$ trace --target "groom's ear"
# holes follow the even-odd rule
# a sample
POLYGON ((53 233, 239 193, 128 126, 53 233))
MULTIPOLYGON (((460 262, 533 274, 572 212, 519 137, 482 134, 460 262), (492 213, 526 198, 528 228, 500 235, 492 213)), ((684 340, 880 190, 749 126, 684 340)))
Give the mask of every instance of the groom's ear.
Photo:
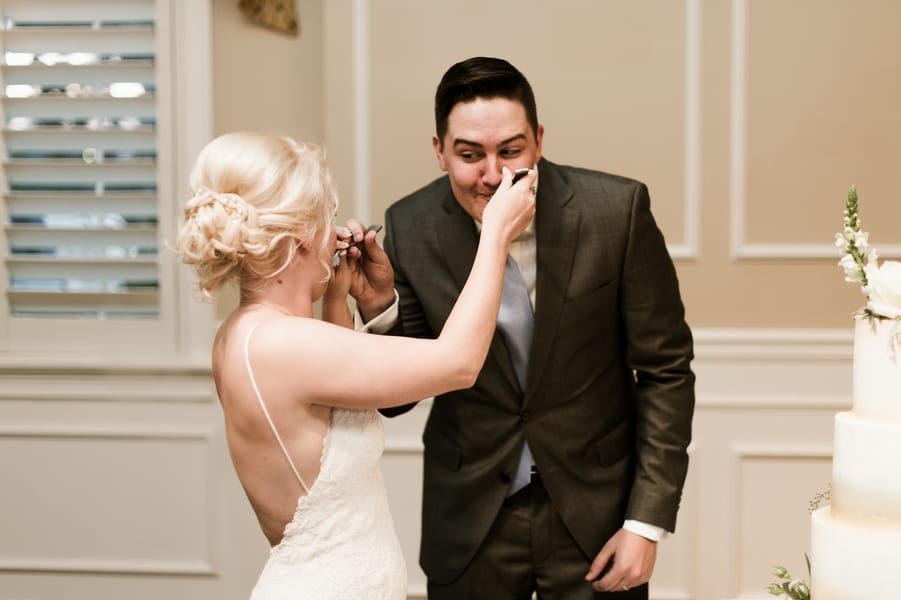
POLYGON ((442 171, 446 172, 447 170, 445 159, 443 153, 443 140, 439 139, 437 135, 432 135, 432 143, 434 151, 435 151, 439 166, 442 171))

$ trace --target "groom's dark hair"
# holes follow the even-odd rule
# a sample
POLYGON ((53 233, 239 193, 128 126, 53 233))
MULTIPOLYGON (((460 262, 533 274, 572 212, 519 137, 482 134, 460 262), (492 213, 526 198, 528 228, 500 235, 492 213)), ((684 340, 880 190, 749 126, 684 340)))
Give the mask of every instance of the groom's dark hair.
POLYGON ((528 123, 532 129, 533 135, 537 135, 538 128, 537 109, 533 91, 526 77, 506 60, 488 57, 473 57, 452 65, 443 76, 437 88, 435 98, 435 111, 436 133, 442 146, 447 129, 448 117, 454 106, 480 98, 490 99, 500 97, 518 102, 523 105, 528 123))

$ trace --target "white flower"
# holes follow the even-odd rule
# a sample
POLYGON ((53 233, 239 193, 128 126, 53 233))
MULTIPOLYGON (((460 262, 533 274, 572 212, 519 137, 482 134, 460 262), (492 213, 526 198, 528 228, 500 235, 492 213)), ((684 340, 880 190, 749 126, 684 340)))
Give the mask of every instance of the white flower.
POLYGON ((863 273, 854 259, 851 255, 845 254, 838 263, 841 266, 845 273, 845 281, 852 283, 863 283, 863 273))
POLYGON ((864 288, 864 292, 868 297, 867 308, 873 313, 879 316, 893 319, 901 318, 901 263, 893 261, 888 261, 879 266, 874 262, 867 265, 865 269, 868 284, 864 288))
POLYGON ((894 261, 885 262, 880 268, 876 250, 868 246, 868 233, 861 230, 856 187, 852 185, 849 191, 845 207, 842 232, 835 235, 835 245, 841 249, 844 255, 838 263, 845 273, 845 281, 860 284, 863 292, 867 297, 867 305, 863 313, 870 318, 901 320, 901 263, 894 261))
POLYGON ((876 250, 874 249, 870 249, 867 255, 867 263, 870 264, 874 265, 877 263, 878 259, 878 255, 876 250))

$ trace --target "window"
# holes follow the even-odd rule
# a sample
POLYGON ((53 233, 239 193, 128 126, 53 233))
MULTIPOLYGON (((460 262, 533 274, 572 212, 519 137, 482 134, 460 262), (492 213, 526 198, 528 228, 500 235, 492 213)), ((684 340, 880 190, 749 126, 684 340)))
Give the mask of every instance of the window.
MULTIPOLYGON (((208 137, 208 127, 195 126, 176 142, 176 97, 186 98, 179 83, 191 79, 174 68, 172 48, 180 30, 189 31, 191 15, 198 14, 197 4, 163 0, 4 0, 0 14, 2 126, 3 264, 0 268, 0 332, 6 331, 7 350, 79 351, 95 346, 114 352, 116 348, 147 349, 153 352, 176 348, 180 336, 175 330, 185 290, 165 241, 172 239, 176 210, 180 203, 192 145, 199 147, 208 137)), ((179 119, 191 118, 189 107, 179 119)), ((208 50, 198 53, 209 61, 208 50)))
POLYGON ((42 11, 33 2, 3 11, 3 88, 7 227, 8 311, 13 316, 155 318, 159 316, 158 287, 157 197, 154 20, 152 1, 116 2, 114 12, 99 4, 70 3, 67 11, 42 11))

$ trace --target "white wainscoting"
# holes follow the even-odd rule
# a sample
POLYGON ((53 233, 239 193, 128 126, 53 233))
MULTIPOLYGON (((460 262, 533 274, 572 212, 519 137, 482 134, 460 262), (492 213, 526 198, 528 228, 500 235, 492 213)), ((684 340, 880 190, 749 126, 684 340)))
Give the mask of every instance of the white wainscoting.
MULTIPOLYGON (((100 598, 247 598, 268 549, 231 468, 222 433, 221 414, 208 374, 202 370, 160 369, 158 365, 147 371, 136 368, 90 371, 0 368, 0 600, 94 600, 100 598)), ((829 484, 833 415, 851 404, 851 332, 847 331, 783 330, 696 330, 697 403, 689 474, 676 533, 661 545, 651 594, 655 600, 722 600, 736 598, 765 598, 773 564, 781 564, 803 577, 809 534, 808 502, 829 484)), ((417 564, 420 521, 422 429, 431 402, 425 401, 406 416, 385 421, 386 439, 383 467, 397 529, 409 565, 409 599, 425 599, 425 579, 417 564)))

